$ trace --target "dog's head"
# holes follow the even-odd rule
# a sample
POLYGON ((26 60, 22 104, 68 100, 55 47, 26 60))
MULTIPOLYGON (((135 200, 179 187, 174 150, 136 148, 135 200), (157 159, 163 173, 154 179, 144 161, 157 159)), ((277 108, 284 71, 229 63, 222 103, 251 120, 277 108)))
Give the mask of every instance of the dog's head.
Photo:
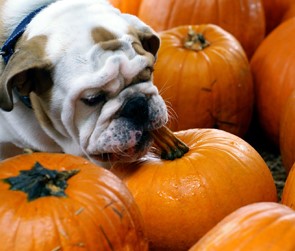
POLYGON ((5 67, 0 79, 0 105, 2 109, 8 111, 13 110, 14 103, 18 100, 14 93, 15 88, 20 95, 30 95, 32 106, 37 118, 43 129, 65 152, 81 155, 85 154, 100 160, 122 161, 133 160, 143 155, 151 143, 150 132, 166 123, 167 119, 167 112, 165 104, 152 81, 152 75, 156 54, 159 47, 159 39, 154 31, 134 16, 122 14, 103 0, 61 0, 50 5, 39 13, 28 26, 24 34, 17 43, 15 52, 5 67))

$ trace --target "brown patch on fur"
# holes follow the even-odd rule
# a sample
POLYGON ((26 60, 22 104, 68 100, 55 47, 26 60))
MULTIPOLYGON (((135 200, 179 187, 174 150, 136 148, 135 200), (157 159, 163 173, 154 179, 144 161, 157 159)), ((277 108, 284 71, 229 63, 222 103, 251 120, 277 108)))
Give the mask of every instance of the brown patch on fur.
POLYGON ((0 98, 1 102, 0 105, 2 109, 6 110, 10 110, 13 108, 12 95, 12 91, 13 87, 17 87, 20 93, 27 96, 30 92, 35 92, 39 94, 47 90, 52 86, 52 82, 48 82, 38 81, 35 77, 41 74, 47 74, 41 71, 47 72, 52 68, 52 63, 47 59, 45 59, 45 53, 44 48, 47 41, 47 36, 37 36, 27 41, 23 36, 19 41, 16 46, 15 52, 10 59, 8 63, 4 69, 2 74, 0 77, 0 98))
POLYGON ((139 40, 134 42, 133 43, 132 45, 137 54, 142 55, 143 55, 147 54, 146 50, 144 50, 140 41, 139 40))
POLYGON ((144 82, 151 80, 153 69, 154 68, 148 67, 144 69, 135 76, 132 80, 132 84, 134 84, 144 82))
POLYGON ((129 34, 132 35, 135 39, 133 46, 136 52, 140 55, 145 55, 148 53, 152 54, 152 56, 156 56, 158 50, 160 45, 160 41, 158 37, 154 34, 149 32, 144 32, 136 30, 130 27, 129 34))
POLYGON ((114 34, 107 30, 101 27, 97 27, 93 29, 91 33, 93 41, 98 44, 105 50, 109 50, 114 51, 120 49, 121 45, 122 46, 120 41, 118 40, 114 34))
MULTIPOLYGON (((153 66, 155 61, 155 56, 158 50, 159 46, 159 41, 158 37, 153 34, 154 33, 138 31, 131 27, 129 33, 134 39, 132 45, 136 53, 143 56, 147 57, 149 61, 149 66, 144 69, 140 72, 133 78, 132 83, 138 83, 147 81, 151 79, 153 70, 153 66)), ((114 51, 119 49, 122 45, 115 35, 109 31, 101 27, 97 27, 91 31, 93 41, 103 48, 101 49, 114 51)))
POLYGON ((155 62, 155 56, 158 50, 159 46, 159 39, 154 34, 150 33, 146 33, 130 28, 129 33, 134 39, 134 43, 133 41, 132 45, 137 54, 147 57, 149 61, 149 66, 148 66, 140 72, 133 78, 132 83, 134 84, 151 80, 152 76, 153 68, 153 66, 155 62))
POLYGON ((52 92, 48 91, 47 92, 42 94, 40 96, 35 93, 30 93, 30 97, 33 107, 35 115, 41 126, 42 126, 50 130, 52 134, 55 134, 55 137, 61 138, 65 136, 62 135, 56 130, 54 125, 52 121, 48 115, 47 111, 49 111, 49 107, 51 100, 51 93, 52 92))
POLYGON ((48 114, 49 109, 50 111, 50 106, 52 102, 52 96, 51 89, 41 95, 38 95, 34 92, 31 93, 30 96, 31 101, 35 115, 40 125, 50 131, 50 132, 55 138, 59 138, 61 140, 66 140, 65 136, 64 136, 56 129, 54 124, 49 115, 48 114))

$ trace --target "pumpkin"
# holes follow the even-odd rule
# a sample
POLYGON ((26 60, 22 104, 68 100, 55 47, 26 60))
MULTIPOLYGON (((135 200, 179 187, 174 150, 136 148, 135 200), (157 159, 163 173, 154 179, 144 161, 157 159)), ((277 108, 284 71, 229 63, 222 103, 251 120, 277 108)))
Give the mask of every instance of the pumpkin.
POLYGON ((135 15, 138 14, 138 11, 140 7, 141 1, 142 0, 109 0, 110 3, 115 7, 119 9, 124 13, 127 13, 135 15))
POLYGON ((256 103, 255 101, 258 118, 260 125, 268 139, 272 141, 275 146, 279 145, 279 133, 280 121, 284 107, 288 98, 294 89, 295 87, 294 77, 295 65, 295 55, 294 51, 295 35, 295 18, 292 18, 278 26, 261 44, 251 59, 251 67, 253 76, 255 91, 256 103))
MULTIPOLYGON (((224 217, 241 206, 254 202, 265 201, 277 201, 276 188, 271 174, 266 164, 259 154, 245 141, 234 135, 218 129, 191 129, 178 132, 174 135, 187 145, 189 149, 182 157, 172 160, 164 160, 157 154, 149 153, 143 160, 130 164, 115 164, 111 170, 122 179, 132 193, 144 219, 147 234, 152 250, 186 250, 191 246, 224 217)), ((169 145, 164 142, 172 142, 171 138, 167 139, 162 130, 158 133, 157 146, 163 144, 162 149, 169 145)))
POLYGON ((119 5, 117 0, 111 0, 114 4, 114 6, 119 8, 123 12, 127 12, 132 14, 136 14, 136 8, 138 11, 137 16, 157 31, 161 31, 173 28, 178 26, 185 25, 208 24, 206 23, 216 24, 232 34, 240 41, 250 59, 257 47, 263 39, 265 35, 265 21, 263 8, 261 0, 242 0, 238 1, 226 0, 209 1, 205 0, 194 0, 190 1, 176 0, 138 0, 136 4, 140 4, 135 7, 134 0, 119 0, 119 5))
POLYGON ((262 2, 265 14, 266 24, 266 34, 268 34, 275 28, 283 21, 291 17, 292 15, 292 11, 294 3, 294 0, 262 0, 262 2))
POLYGON ((1 250, 20 250, 24 251, 37 250, 57 250, 72 251, 81 249, 90 251, 107 250, 148 250, 142 219, 139 211, 132 196, 122 181, 109 171, 93 164, 83 158, 64 154, 44 153, 23 154, 0 162, 0 209, 2 216, 0 220, 0 228, 1 250))
POLYGON ((295 17, 295 3, 290 4, 292 3, 290 3, 288 10, 286 11, 282 19, 282 23, 283 22, 292 18, 295 17))
POLYGON ((161 45, 158 54, 158 59, 155 65, 154 76, 154 81, 171 111, 171 117, 169 127, 174 131, 183 130, 191 128, 216 128, 224 130, 239 136, 243 136, 248 129, 252 117, 252 113, 254 97, 254 91, 250 66, 246 56, 239 42, 231 35, 220 27, 210 24, 186 26, 177 27, 160 33, 161 45))
POLYGON ((280 122, 280 150, 283 164, 286 171, 289 172, 292 166, 295 161, 295 151, 294 153, 295 145, 295 90, 290 96, 288 99, 286 104, 283 109, 282 116, 280 122))
POLYGON ((251 250, 260 251, 270 250, 275 251, 291 251, 295 250, 295 243, 294 239, 295 233, 295 212, 288 207, 278 203, 268 202, 260 202, 242 207, 226 217, 214 227, 200 240, 192 247, 188 251, 201 251, 205 250, 210 251, 232 250, 247 251, 251 250))
POLYGON ((294 162, 290 169, 286 180, 282 195, 282 199, 281 200, 282 204, 286 205, 292 208, 293 209, 295 209, 295 164, 294 162))

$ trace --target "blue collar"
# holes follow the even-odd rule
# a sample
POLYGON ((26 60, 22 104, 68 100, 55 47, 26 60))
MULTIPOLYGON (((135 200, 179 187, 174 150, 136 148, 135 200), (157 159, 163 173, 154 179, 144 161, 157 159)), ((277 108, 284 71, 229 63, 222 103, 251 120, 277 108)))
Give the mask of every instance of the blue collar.
POLYGON ((6 65, 13 54, 14 52, 14 48, 16 43, 20 37, 24 32, 27 26, 35 16, 37 14, 44 8, 48 5, 45 5, 37 9, 32 12, 22 20, 9 37, 5 42, 2 47, 0 51, 0 56, 1 54, 6 65))
MULTIPOLYGON (((44 8, 48 5, 45 5, 37 9, 32 12, 22 20, 12 33, 5 42, 2 47, 0 51, 0 54, 3 58, 5 64, 7 64, 14 52, 15 46, 18 40, 24 32, 25 31, 27 26, 35 16, 37 14, 44 8)), ((18 96, 21 101, 29 108, 32 108, 29 96, 21 96, 15 87, 15 92, 18 96)))

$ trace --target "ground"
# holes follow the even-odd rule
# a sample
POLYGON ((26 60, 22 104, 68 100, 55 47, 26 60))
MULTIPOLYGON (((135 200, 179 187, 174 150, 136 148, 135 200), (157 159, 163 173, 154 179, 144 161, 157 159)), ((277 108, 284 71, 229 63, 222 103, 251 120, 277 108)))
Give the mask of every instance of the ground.
POLYGON ((253 121, 247 134, 244 139, 254 147, 262 157, 265 161, 273 175, 277 189, 279 198, 280 200, 286 178, 286 173, 282 163, 280 152, 277 146, 274 146, 267 138, 264 134, 262 129, 261 129, 256 121, 253 121))

